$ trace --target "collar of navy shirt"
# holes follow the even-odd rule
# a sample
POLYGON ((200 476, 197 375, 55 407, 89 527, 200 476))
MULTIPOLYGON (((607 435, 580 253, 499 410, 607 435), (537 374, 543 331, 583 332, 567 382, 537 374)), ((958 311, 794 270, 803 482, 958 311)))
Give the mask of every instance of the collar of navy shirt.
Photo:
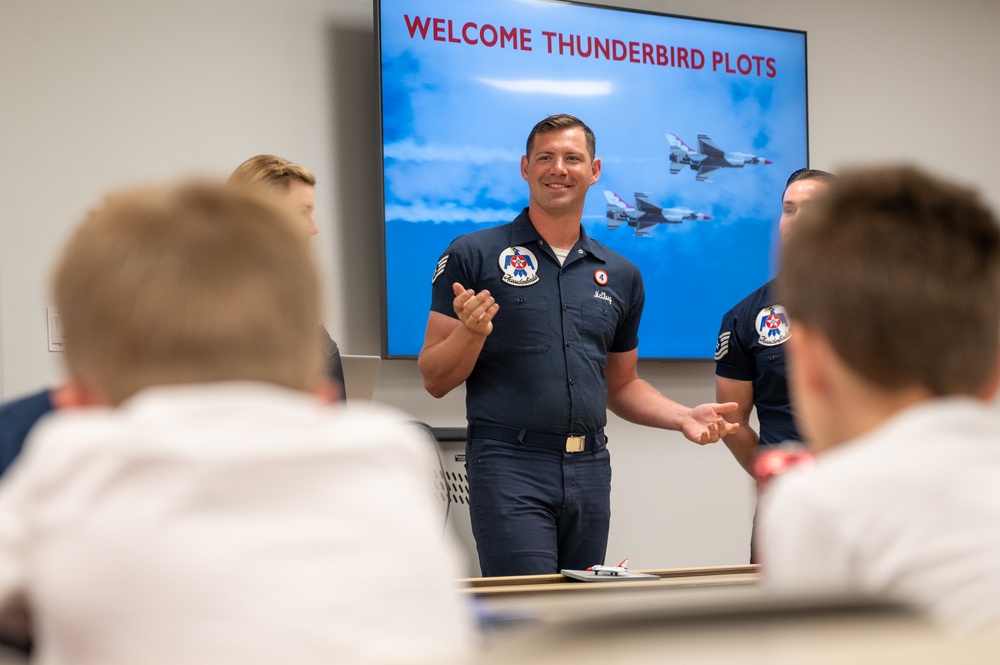
MULTIPOLYGON (((519 216, 515 219, 510 228, 510 247, 527 245, 534 242, 558 264, 558 260, 548 243, 544 240, 531 222, 529 215, 529 208, 526 207, 519 216)), ((563 265, 563 269, 571 264, 580 253, 572 250, 581 249, 603 262, 606 262, 602 246, 588 236, 582 224, 580 224, 580 236, 563 265)))

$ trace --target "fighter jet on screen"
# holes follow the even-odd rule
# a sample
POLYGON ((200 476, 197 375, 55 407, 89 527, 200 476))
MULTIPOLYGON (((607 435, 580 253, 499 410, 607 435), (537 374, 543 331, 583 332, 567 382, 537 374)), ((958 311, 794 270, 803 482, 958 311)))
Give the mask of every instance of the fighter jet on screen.
POLYGON ((659 224, 664 223, 680 223, 687 220, 711 220, 710 215, 696 212, 686 207, 662 208, 656 205, 646 194, 639 192, 635 193, 636 206, 632 206, 614 192, 610 190, 603 190, 604 195, 607 201, 607 223, 610 230, 617 229, 623 221, 634 228, 634 236, 645 236, 659 224))
POLYGON ((724 152, 707 134, 698 134, 698 151, 694 150, 686 144, 675 134, 667 133, 666 136, 670 144, 670 174, 678 174, 686 164, 693 170, 697 171, 696 181, 705 181, 710 173, 721 168, 741 168, 748 164, 772 164, 771 160, 763 158, 753 154, 742 152, 724 152))

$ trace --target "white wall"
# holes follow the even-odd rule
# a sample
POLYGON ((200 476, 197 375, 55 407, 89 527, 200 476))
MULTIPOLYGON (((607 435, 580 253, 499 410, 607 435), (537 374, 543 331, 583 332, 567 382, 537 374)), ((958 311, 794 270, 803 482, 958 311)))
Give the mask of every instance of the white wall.
MULTIPOLYGON (((324 267, 328 327, 347 353, 379 352, 378 200, 379 156, 376 148, 373 21, 370 0, 30 0, 0 0, 0 394, 7 399, 59 379, 58 355, 46 351, 47 273, 69 229, 106 189, 129 183, 168 179, 191 173, 225 174, 251 153, 273 152, 309 165, 318 175, 318 251, 324 267)), ((844 0, 835 3, 800 0, 602 0, 617 6, 808 30, 812 165, 829 169, 860 160, 913 160, 978 186, 995 206, 1000 204, 995 156, 1000 153, 1000 89, 993 74, 1000 59, 1000 3, 987 0, 844 0)), ((614 513, 609 558, 628 555, 639 568, 745 562, 752 504, 751 484, 721 446, 697 448, 673 433, 644 430, 612 418, 609 429, 614 459, 614 513)), ((376 396, 435 426, 461 426, 464 414, 462 393, 436 401, 422 391, 414 362, 384 362, 376 396)), ((640 373, 666 393, 689 404, 713 399, 713 381, 710 363, 641 363, 640 373)))

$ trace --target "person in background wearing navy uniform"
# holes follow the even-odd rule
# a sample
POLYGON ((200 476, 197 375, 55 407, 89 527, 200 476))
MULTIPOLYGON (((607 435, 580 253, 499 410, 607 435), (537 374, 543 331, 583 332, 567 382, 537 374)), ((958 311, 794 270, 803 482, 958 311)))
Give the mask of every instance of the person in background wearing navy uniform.
MULTIPOLYGON (((740 408, 725 415, 727 419, 741 426, 723 439, 740 465, 750 474, 754 476, 754 464, 760 446, 775 445, 787 441, 800 441, 801 437, 793 421, 785 370, 784 345, 791 335, 785 310, 774 295, 774 278, 742 300, 723 316, 715 355, 716 365, 716 396, 718 401, 737 402, 740 408), (760 429, 759 435, 748 423, 752 408, 756 408, 760 429)), ((834 178, 833 174, 813 169, 800 169, 790 175, 782 199, 782 211, 779 223, 779 233, 783 239, 800 213, 834 178)))
POLYGON ((20 453, 29 432, 39 419, 59 407, 61 401, 59 388, 48 388, 38 392, 8 401, 0 406, 0 475, 4 474, 20 453))
MULTIPOLYGON (((303 231, 311 236, 319 233, 313 216, 315 205, 315 177, 309 169, 274 155, 262 154, 250 158, 239 165, 229 177, 228 184, 255 189, 276 195, 283 203, 289 206, 297 219, 301 220, 303 231)), ((328 376, 340 391, 341 399, 346 399, 345 384, 340 352, 336 343, 320 322, 324 351, 328 361, 328 376)))
POLYGON ((608 408, 631 422, 679 431, 696 444, 711 443, 739 428, 721 417, 737 404, 705 404, 691 409, 667 398, 636 375, 638 330, 645 297, 641 275, 633 263, 587 236, 581 225, 585 195, 602 173, 592 130, 572 115, 555 115, 541 121, 530 131, 520 173, 529 186, 529 205, 513 222, 459 237, 444 252, 434 273, 431 310, 418 363, 427 390, 437 398, 466 383, 468 429, 467 460, 472 526, 483 576, 557 573, 562 568, 581 569, 604 562, 610 519, 611 465, 604 432, 608 408))

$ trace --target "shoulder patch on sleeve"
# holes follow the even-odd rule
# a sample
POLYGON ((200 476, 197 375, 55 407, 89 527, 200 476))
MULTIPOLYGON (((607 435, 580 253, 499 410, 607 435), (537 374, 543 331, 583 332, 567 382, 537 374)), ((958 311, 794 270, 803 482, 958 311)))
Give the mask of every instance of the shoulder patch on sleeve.
POLYGON ((720 361, 726 356, 729 350, 729 344, 731 333, 731 331, 726 331, 721 333, 720 334, 718 339, 714 357, 715 361, 720 361))
POLYGON ((450 254, 446 254, 439 259, 432 280, 432 286, 444 271, 448 261, 450 254))

